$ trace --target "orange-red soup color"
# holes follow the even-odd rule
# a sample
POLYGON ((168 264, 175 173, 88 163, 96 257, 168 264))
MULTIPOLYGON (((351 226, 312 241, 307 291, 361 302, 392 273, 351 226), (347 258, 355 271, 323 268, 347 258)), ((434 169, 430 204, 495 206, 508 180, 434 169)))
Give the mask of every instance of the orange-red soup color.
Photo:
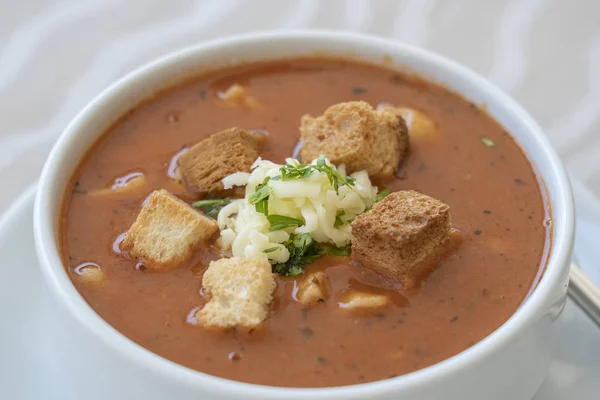
POLYGON ((507 132, 482 110, 441 87, 383 68, 344 60, 300 59, 241 66, 204 75, 161 93, 127 113, 92 148, 75 173, 66 194, 60 228, 64 261, 76 287, 96 312, 119 331, 150 351, 193 369, 234 380, 277 386, 312 387, 346 385, 390 378, 437 363, 472 346, 504 323, 523 301, 542 273, 549 232, 547 212, 540 184, 529 163, 507 132), (190 146, 211 134, 233 126, 269 132, 261 156, 280 163, 293 152, 299 138, 299 121, 303 114, 320 115, 330 104, 361 99, 375 106, 383 102, 415 108, 431 116, 441 130, 438 141, 412 141, 410 154, 394 181, 385 183, 393 190, 415 189, 450 204, 454 226, 465 236, 459 248, 439 265, 415 291, 399 290, 393 306, 369 315, 351 315, 339 309, 335 297, 350 286, 379 285, 386 283, 345 257, 326 256, 307 268, 326 270, 332 284, 331 299, 308 310, 292 299, 293 278, 277 278, 278 286, 270 315, 262 328, 248 333, 233 329, 225 332, 212 332, 186 322, 187 314, 205 302, 200 294, 202 274, 211 259, 219 258, 216 250, 200 251, 188 265, 164 273, 136 269, 135 262, 113 252, 113 242, 133 224, 146 196, 154 189, 164 188, 191 202, 190 194, 167 175, 171 158, 185 146, 190 146), (111 186, 118 177, 141 171, 149 181, 147 189, 132 195, 95 196, 93 191, 111 186), (226 106, 217 94, 235 83, 245 85, 262 106, 226 106), (107 277, 103 285, 83 284, 73 270, 84 261, 98 263, 107 277), (480 137, 490 138, 496 145, 488 148, 480 137))

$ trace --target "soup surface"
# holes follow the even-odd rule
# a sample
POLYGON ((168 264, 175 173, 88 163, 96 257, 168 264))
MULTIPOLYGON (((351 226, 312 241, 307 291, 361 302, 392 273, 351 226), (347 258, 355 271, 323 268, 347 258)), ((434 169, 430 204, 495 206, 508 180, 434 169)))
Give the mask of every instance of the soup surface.
POLYGON ((524 155, 505 130, 480 108, 438 86, 379 67, 342 60, 301 59, 240 66, 208 74, 163 92, 130 111, 108 131, 90 151, 74 175, 65 198, 61 223, 62 251, 67 269, 80 293, 99 315, 130 339, 161 356, 199 371, 240 381, 279 386, 314 387, 345 385, 390 378, 426 367, 461 352, 487 336, 509 318, 532 289, 542 271, 549 232, 549 219, 539 181, 524 155), (260 156, 279 163, 292 155, 299 139, 299 122, 302 114, 319 115, 331 104, 362 99, 374 106, 383 102, 414 108, 427 114, 438 125, 440 137, 432 141, 412 141, 409 157, 391 182, 375 182, 392 190, 413 189, 434 197, 450 205, 453 226, 461 232, 464 240, 415 290, 398 289, 393 306, 376 313, 358 315, 341 312, 335 296, 350 287, 383 287, 382 279, 346 257, 327 255, 307 267, 307 271, 326 269, 333 289, 329 301, 307 309, 292 299, 295 277, 279 277, 270 315, 263 328, 248 332, 232 329, 220 332, 203 329, 187 322, 187 316, 205 302, 199 291, 208 261, 220 258, 216 249, 201 250, 184 267, 160 273, 136 268, 136 262, 120 255, 117 240, 134 222, 146 197, 153 189, 165 188, 190 203, 193 199, 183 186, 171 177, 174 156, 186 146, 190 146, 216 132, 235 126, 267 134, 260 156), (235 83, 245 86, 261 107, 230 107, 218 95, 235 83), (110 193, 110 189, 117 179, 133 173, 143 173, 149 183, 147 190, 130 193, 110 193), (79 280, 75 268, 90 261, 100 266, 107 277, 102 285, 88 285, 79 280))

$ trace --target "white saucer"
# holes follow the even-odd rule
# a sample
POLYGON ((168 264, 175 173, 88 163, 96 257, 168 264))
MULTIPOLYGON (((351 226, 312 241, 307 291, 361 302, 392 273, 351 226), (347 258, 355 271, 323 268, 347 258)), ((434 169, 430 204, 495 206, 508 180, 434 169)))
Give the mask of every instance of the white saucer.
MULTIPOLYGON (((34 186, 23 194, 6 213, 0 222, 0 316, 3 325, 0 331, 0 398, 26 400, 65 400, 76 399, 69 389, 69 377, 60 369, 60 354, 54 354, 52 344, 44 333, 52 328, 52 322, 45 315, 46 295, 39 271, 33 243, 32 220, 34 186)), ((569 300, 560 319, 560 333, 557 339, 556 357, 547 379, 534 398, 535 400, 590 399, 600 398, 600 331, 575 304, 569 300)), ((92 371, 99 375, 103 371, 92 371)))

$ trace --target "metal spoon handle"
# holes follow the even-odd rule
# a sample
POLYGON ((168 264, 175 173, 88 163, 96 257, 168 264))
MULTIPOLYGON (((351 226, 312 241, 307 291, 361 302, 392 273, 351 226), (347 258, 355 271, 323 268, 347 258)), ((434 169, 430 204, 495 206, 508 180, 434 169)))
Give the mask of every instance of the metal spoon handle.
POLYGON ((568 288, 568 294, 597 325, 600 326, 600 289, 582 272, 580 268, 573 264, 570 273, 570 280, 568 288))

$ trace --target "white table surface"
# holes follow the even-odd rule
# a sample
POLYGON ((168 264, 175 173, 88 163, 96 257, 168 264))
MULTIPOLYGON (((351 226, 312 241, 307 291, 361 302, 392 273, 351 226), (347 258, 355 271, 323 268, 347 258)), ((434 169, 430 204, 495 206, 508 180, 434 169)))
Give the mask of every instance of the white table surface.
MULTIPOLYGON (((574 183, 579 217, 577 249, 579 260, 590 277, 600 284, 600 246, 595 245, 600 235, 600 103, 600 0, 402 0, 170 0, 166 1, 118 0, 0 0, 0 209, 4 210, 30 183, 36 180, 49 150, 70 119, 103 88, 132 69, 170 51, 208 39, 230 34, 262 30, 316 28, 351 30, 381 35, 425 47, 457 60, 486 76, 518 100, 541 124, 566 165, 574 183)), ((562 355, 570 369, 553 368, 554 373, 573 377, 573 368, 582 368, 600 378, 600 349, 588 354, 562 355)), ((589 326, 584 337, 598 342, 589 326)))

